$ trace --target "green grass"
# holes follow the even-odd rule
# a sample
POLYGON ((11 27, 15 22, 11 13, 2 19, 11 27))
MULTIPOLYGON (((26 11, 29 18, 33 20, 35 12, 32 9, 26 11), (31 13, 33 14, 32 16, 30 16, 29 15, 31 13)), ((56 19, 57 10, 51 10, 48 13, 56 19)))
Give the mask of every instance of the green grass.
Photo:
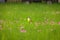
POLYGON ((60 25, 58 25, 58 22, 60 22, 60 4, 53 4, 47 5, 49 4, 34 3, 30 4, 18 3, 4 3, 6 4, 2 3, 4 4, 0 4, 0 22, 1 20, 0 25, 2 25, 2 30, 0 30, 0 40, 60 40, 60 25), (25 32, 20 32, 20 26, 23 25, 24 29, 28 32, 24 33, 25 32), (27 21, 27 17, 31 17, 32 23, 31 24, 27 21), (53 24, 49 24, 51 22, 49 21, 53 21, 57 24, 51 25, 53 24), (48 19, 48 24, 47 23, 43 23, 48 19), (35 24, 37 21, 37 27, 35 24), (39 33, 38 30, 41 30, 39 33), (53 30, 53 31, 50 30, 54 29, 53 30), (41 24, 38 24, 39 23, 41 24))

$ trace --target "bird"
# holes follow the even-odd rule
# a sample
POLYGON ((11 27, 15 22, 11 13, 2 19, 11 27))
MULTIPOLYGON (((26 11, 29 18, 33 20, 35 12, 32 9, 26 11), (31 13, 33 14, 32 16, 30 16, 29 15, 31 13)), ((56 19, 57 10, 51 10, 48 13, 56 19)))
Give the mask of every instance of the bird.
POLYGON ((27 17, 27 20, 30 24, 32 21, 33 20, 29 17, 27 17))

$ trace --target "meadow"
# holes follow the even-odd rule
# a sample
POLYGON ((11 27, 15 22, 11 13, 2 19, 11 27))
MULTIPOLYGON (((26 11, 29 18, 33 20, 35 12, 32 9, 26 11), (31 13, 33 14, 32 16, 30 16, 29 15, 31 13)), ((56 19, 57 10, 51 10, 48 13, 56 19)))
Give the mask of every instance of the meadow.
POLYGON ((60 4, 54 3, 55 4, 51 4, 37 3, 33 3, 29 4, 23 3, 0 3, 0 40, 60 40, 60 4), (31 20, 31 22, 27 22, 29 21, 27 20, 29 16, 31 20))

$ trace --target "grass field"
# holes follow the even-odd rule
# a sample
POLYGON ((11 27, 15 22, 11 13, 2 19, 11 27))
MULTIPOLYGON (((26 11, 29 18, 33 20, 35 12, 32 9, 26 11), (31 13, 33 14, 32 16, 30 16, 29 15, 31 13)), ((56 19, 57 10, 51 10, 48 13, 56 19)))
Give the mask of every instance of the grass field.
POLYGON ((55 4, 57 3, 53 4, 49 4, 51 5, 46 4, 36 3, 29 4, 21 3, 4 3, 6 4, 2 3, 4 4, 0 4, 0 40, 60 40, 60 4, 55 4), (32 20, 30 24, 27 19, 29 16, 31 20, 32 20))

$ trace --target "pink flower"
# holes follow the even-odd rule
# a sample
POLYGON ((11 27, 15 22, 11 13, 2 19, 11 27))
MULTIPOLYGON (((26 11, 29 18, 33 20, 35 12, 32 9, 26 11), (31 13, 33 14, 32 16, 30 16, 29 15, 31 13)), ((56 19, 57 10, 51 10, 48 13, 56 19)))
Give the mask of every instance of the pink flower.
POLYGON ((19 30, 21 31, 19 32, 26 33, 26 30, 22 29, 23 30, 19 30))
POLYGON ((60 25, 60 22, 57 23, 60 25))

